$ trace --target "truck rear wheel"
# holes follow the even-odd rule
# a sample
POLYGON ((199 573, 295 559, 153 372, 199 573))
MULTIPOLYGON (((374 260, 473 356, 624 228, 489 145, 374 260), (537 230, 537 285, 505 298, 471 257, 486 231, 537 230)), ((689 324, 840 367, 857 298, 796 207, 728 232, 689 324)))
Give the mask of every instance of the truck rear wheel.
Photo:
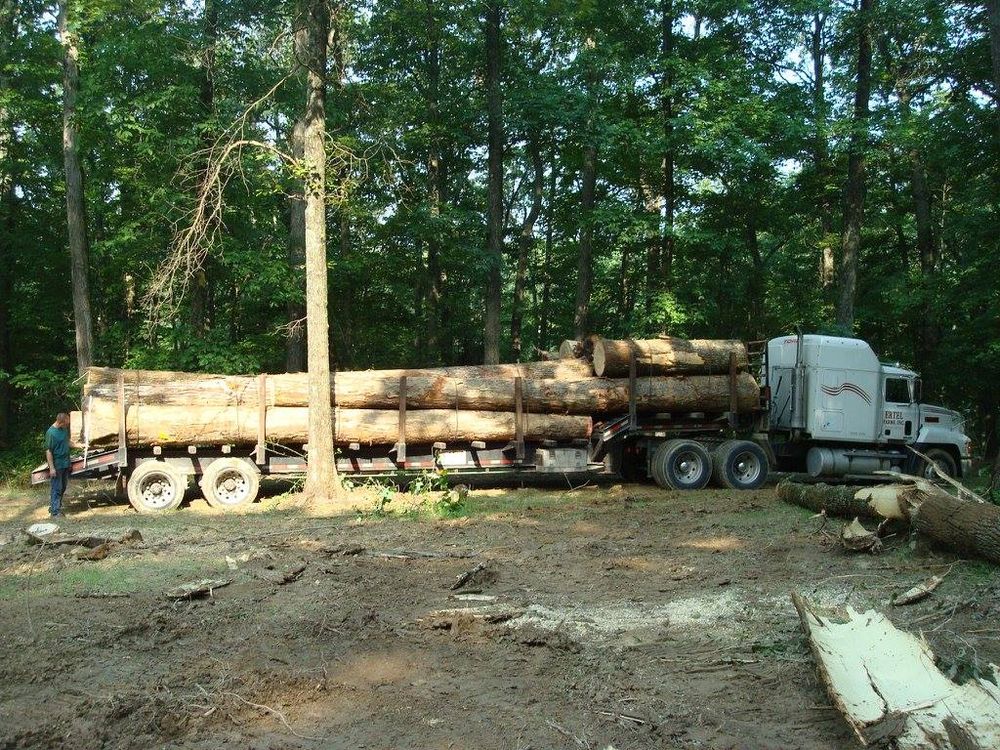
POLYGON ((160 461, 147 461, 138 465, 127 480, 126 491, 129 502, 139 513, 155 513, 173 510, 180 506, 187 486, 187 476, 167 463, 160 461))
POLYGON ((712 458, 706 448, 696 441, 676 439, 663 442, 654 452, 651 462, 651 472, 655 481, 662 489, 691 490, 705 487, 712 475, 712 458))
POLYGON ((212 507, 224 510, 229 510, 249 505, 257 498, 260 482, 260 473, 257 467, 242 459, 229 457, 218 459, 210 463, 203 475, 200 484, 204 497, 212 507))
POLYGON ((718 485, 726 488, 738 490, 751 490, 759 488, 766 481, 768 473, 768 461, 765 453, 760 446, 750 441, 740 440, 730 440, 719 446, 714 455, 713 478, 718 485))

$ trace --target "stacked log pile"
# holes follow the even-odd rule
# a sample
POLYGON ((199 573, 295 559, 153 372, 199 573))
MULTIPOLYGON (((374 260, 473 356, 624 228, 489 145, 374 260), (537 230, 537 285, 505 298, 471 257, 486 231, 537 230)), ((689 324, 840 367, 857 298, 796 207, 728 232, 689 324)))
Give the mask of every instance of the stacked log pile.
MULTIPOLYGON (((746 350, 736 342, 661 340, 667 342, 613 342, 597 338, 575 346, 567 344, 564 358, 529 363, 400 370, 341 372, 333 376, 331 399, 335 407, 335 439, 338 443, 393 444, 399 439, 399 406, 405 393, 405 441, 414 444, 454 441, 507 441, 516 435, 515 380, 520 379, 523 437, 527 440, 570 440, 590 437, 594 418, 627 411, 632 388, 639 412, 724 412, 734 403, 744 412, 758 406, 759 385, 746 370, 746 350), (636 348, 638 378, 629 380, 629 354, 626 350, 624 373, 617 360, 622 345, 636 348), (611 378, 596 372, 598 351, 616 352, 601 361, 611 378), (593 364, 585 355, 594 351, 593 364)), ((191 445, 255 443, 258 439, 262 408, 267 440, 291 445, 306 442, 308 378, 305 373, 234 376, 93 367, 87 370, 81 411, 71 414, 73 442, 97 447, 116 444, 119 434, 119 391, 124 392, 127 437, 130 445, 191 445)))

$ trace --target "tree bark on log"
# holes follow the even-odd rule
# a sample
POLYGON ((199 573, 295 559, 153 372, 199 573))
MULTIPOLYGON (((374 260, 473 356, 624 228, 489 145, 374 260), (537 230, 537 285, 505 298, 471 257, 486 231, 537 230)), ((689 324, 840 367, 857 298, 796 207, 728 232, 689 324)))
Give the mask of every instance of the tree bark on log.
POLYGON ((816 513, 824 512, 830 516, 850 519, 855 517, 870 518, 882 517, 866 501, 854 497, 860 488, 852 486, 817 484, 802 484, 784 481, 776 486, 776 495, 783 501, 803 507, 816 513))
MULTIPOLYGON (((125 378, 125 396, 130 405, 151 406, 238 406, 242 408, 257 408, 260 397, 258 379, 251 377, 203 376, 197 379, 186 378, 163 382, 131 379, 131 371, 125 378)), ((629 380, 592 378, 577 380, 543 379, 522 379, 522 396, 525 412, 536 413, 593 415, 625 411, 629 404, 629 380)), ((406 377, 407 407, 413 409, 452 409, 485 411, 513 411, 515 407, 514 379, 490 377, 451 377, 427 374, 406 377)), ((636 378, 637 409, 642 412, 727 411, 730 402, 729 376, 694 376, 636 378)), ((373 409, 395 409, 400 402, 400 378, 377 376, 373 373, 345 372, 334 375, 331 396, 333 405, 342 408, 373 409)), ((305 374, 267 375, 265 401, 268 407, 306 406, 308 402, 308 380, 305 374)), ((741 372, 736 379, 737 401, 741 410, 751 410, 757 403, 760 389, 751 375, 741 372)), ((117 377, 114 384, 87 385, 84 391, 84 409, 92 402, 117 404, 117 377)))
MULTIPOLYGON (((514 364, 457 366, 436 368, 372 370, 335 373, 334 377, 354 376, 377 379, 407 377, 489 378, 512 380, 517 377, 528 379, 586 380, 594 378, 590 363, 577 359, 558 359, 514 364)), ((126 370, 102 367, 89 367, 86 372, 84 396, 97 386, 116 386, 120 374, 124 376, 126 385, 175 385, 180 382, 188 382, 214 379, 231 383, 239 383, 254 380, 253 376, 230 376, 215 374, 152 370, 126 370)))
MULTIPOLYGON (((259 416, 257 408, 230 406, 139 406, 128 407, 126 420, 129 445, 173 446, 230 444, 255 444, 258 437, 259 416)), ((406 418, 406 441, 413 444, 427 444, 439 441, 509 441, 515 437, 515 414, 511 412, 448 410, 409 411, 406 418)), ((399 437, 399 414, 394 410, 336 409, 336 443, 393 444, 399 437)), ((116 443, 118 436, 118 416, 116 404, 96 400, 87 411, 85 426, 82 412, 71 412, 71 438, 78 448, 85 433, 92 448, 116 443)), ((568 440, 589 438, 592 428, 590 417, 540 414, 524 414, 524 437, 533 440, 568 440)), ((308 443, 308 407, 270 407, 266 413, 266 437, 268 441, 292 445, 308 443)))
POLYGON ((992 504, 960 500, 944 492, 929 493, 914 489, 908 495, 908 499, 917 504, 916 509, 911 514, 911 522, 914 530, 959 553, 972 555, 1000 564, 1000 507, 992 504))
POLYGON ((572 340, 563 340, 560 345, 558 350, 560 359, 568 359, 579 358, 583 352, 583 346, 580 341, 572 340))
POLYGON ((925 482, 919 486, 898 484, 864 488, 822 485, 810 485, 782 482, 775 488, 779 498, 814 511, 845 518, 861 517, 876 518, 908 518, 913 530, 953 551, 1000 563, 1000 507, 992 504, 959 499, 925 482))
POLYGON ((741 342, 733 340, 690 340, 666 337, 658 339, 629 341, 623 340, 596 339, 593 346, 593 363, 594 373, 599 376, 621 377, 629 374, 630 351, 635 347, 638 374, 646 376, 682 373, 698 373, 707 374, 729 372, 730 355, 736 355, 736 367, 742 371, 748 367, 748 357, 745 345, 741 342))

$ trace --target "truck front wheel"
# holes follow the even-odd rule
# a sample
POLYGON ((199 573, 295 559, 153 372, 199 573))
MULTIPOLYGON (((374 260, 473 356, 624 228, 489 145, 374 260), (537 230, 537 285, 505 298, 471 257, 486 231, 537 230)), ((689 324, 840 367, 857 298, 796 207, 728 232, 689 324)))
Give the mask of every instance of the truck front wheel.
POLYGON ((712 458, 706 448, 696 441, 676 439, 667 441, 658 446, 652 457, 650 468, 654 479, 661 488, 680 490, 700 489, 706 486, 712 474, 712 458))
POLYGON ((230 457, 217 459, 209 464, 199 484, 207 501, 212 507, 224 510, 230 510, 248 505, 254 501, 258 495, 260 482, 260 473, 256 466, 244 460, 230 457))
POLYGON ((177 509, 181 504, 187 484, 187 476, 170 465, 161 461, 147 461, 138 465, 127 481, 126 490, 129 502, 139 513, 156 513, 177 509))
POLYGON ((949 452, 940 448, 931 448, 921 452, 934 463, 922 460, 920 462, 922 477, 933 480, 939 478, 934 469, 935 464, 946 474, 950 477, 956 477, 958 472, 955 460, 949 452))
POLYGON ((759 488, 766 481, 768 473, 768 461, 765 453, 761 447, 753 442, 742 440, 730 440, 719 446, 714 455, 714 464, 713 477, 718 485, 726 488, 738 490, 751 490, 759 488))

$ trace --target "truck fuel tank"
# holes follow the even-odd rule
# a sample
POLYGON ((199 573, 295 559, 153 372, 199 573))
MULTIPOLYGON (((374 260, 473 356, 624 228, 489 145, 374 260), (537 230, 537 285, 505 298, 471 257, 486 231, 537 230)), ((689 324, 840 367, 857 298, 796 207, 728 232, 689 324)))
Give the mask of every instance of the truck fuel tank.
POLYGON ((814 446, 809 449, 806 458, 807 471, 812 477, 829 476, 842 476, 850 474, 868 474, 891 469, 903 460, 902 454, 889 454, 866 450, 814 446))

